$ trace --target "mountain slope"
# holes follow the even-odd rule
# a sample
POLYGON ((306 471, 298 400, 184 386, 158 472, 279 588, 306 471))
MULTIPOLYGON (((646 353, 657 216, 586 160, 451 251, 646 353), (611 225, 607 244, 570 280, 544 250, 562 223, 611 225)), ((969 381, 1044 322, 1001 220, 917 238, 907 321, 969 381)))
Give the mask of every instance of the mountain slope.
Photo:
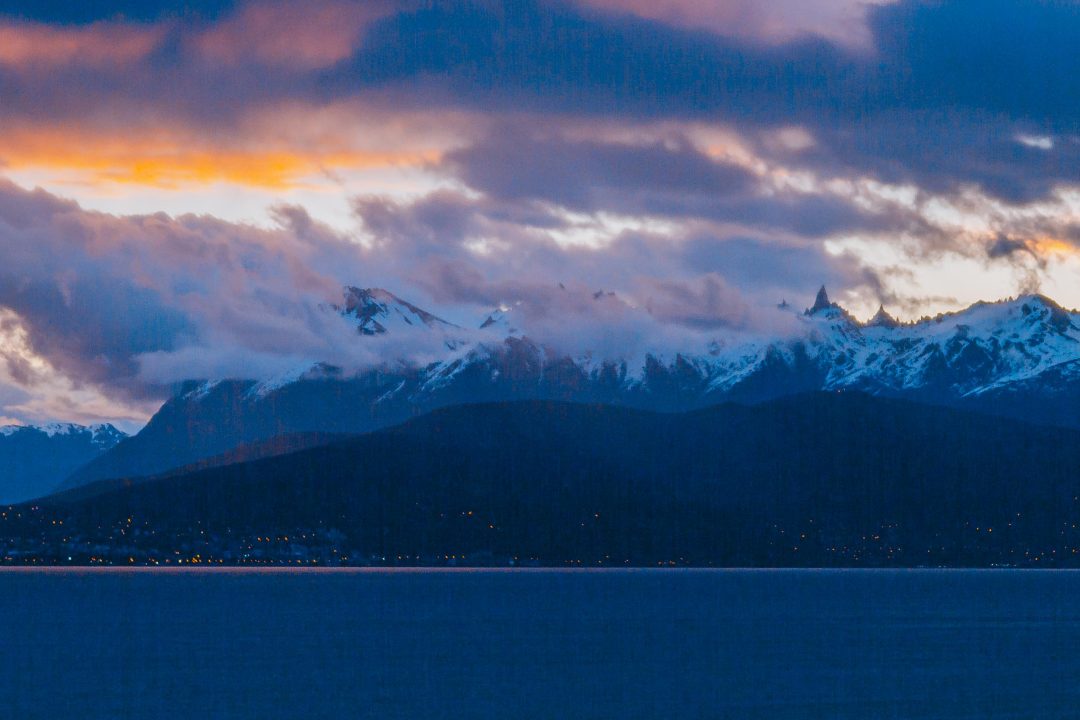
POLYGON ((130 487, 136 484, 190 474, 203 470, 283 455, 310 448, 324 446, 345 439, 350 435, 319 433, 286 433, 261 441, 243 444, 221 454, 201 459, 159 474, 144 476, 118 476, 70 487, 63 483, 49 488, 55 497, 70 501, 102 494, 117 489, 130 487))
POLYGON ((237 561, 250 558, 370 561, 440 562, 450 557, 496 562, 532 558, 543 564, 588 563, 762 565, 1074 565, 1080 556, 1080 433, 852 393, 799 395, 753 407, 725 405, 684 414, 658 414, 615 407, 556 403, 503 403, 447 408, 390 429, 324 447, 158 481, 71 502, 54 497, 6 543, 50 529, 49 519, 62 518, 65 533, 86 532, 91 540, 135 557, 175 557, 175 551, 237 561))
POLYGON ((44 495, 55 490, 72 471, 110 449, 127 436, 111 425, 96 425, 88 427, 69 424, 52 424, 39 427, 29 426, 0 426, 0 503, 13 503, 44 495))

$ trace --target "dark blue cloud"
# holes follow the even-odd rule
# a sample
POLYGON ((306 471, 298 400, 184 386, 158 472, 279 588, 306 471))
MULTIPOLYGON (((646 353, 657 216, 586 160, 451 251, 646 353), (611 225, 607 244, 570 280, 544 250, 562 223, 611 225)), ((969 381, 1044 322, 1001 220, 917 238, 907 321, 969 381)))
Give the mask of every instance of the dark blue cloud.
POLYGON ((686 270, 699 273, 715 273, 727 278, 745 290, 770 291, 789 294, 804 290, 808 283, 822 283, 835 287, 847 287, 866 285, 880 292, 881 284, 880 279, 852 259, 827 255, 819 245, 795 245, 779 243, 756 237, 733 237, 723 238, 705 235, 700 235, 686 241, 680 250, 680 258, 686 270))
POLYGON ((481 142, 448 154, 446 164, 471 186, 499 199, 542 199, 578 210, 609 209, 612 202, 632 201, 631 197, 646 192, 653 196, 672 194, 681 196, 705 194, 726 196, 748 192, 757 181, 750 172, 736 165, 715 161, 694 148, 684 140, 675 138, 669 143, 654 142, 645 144, 567 140, 552 135, 530 136, 522 128, 504 127, 481 142))
POLYGON ((797 123, 811 129, 820 141, 814 163, 946 191, 971 182, 1008 201, 1023 202, 1045 195, 1055 184, 1079 182, 1080 56, 1073 45, 1080 34, 1080 7, 1076 3, 993 0, 987 3, 906 1, 876 9, 869 15, 876 51, 862 54, 810 38, 773 47, 670 27, 641 19, 580 13, 566 5, 525 0, 517 3, 434 2, 415 12, 397 14, 374 26, 354 58, 320 77, 320 87, 331 96, 385 90, 401 105, 455 105, 490 110, 519 110, 610 117, 699 119, 730 122, 750 130, 797 123), (1057 140, 1048 151, 1017 144, 1017 133, 1045 135, 1057 140))
POLYGON ((62 288, 52 281, 32 282, 0 274, 0 302, 4 307, 17 308, 23 320, 35 329, 32 336, 35 352, 52 359, 93 359, 79 369, 96 381, 134 376, 138 370, 135 357, 143 353, 174 350, 182 338, 189 338, 194 330, 188 319, 176 311, 161 304, 160 298, 152 291, 114 282, 100 281, 96 278, 78 279, 62 288))
POLYGON ((879 103, 894 101, 898 105, 914 108, 951 106, 966 107, 1028 120, 1049 131, 1076 132, 1080 115, 1080 54, 1075 50, 1080 31, 1080 4, 1069 0, 982 0, 978 2, 908 2, 876 8, 871 17, 871 25, 889 84, 883 85, 879 103))
POLYGON ((806 112, 828 110, 836 96, 866 69, 850 56, 823 41, 805 40, 775 49, 722 39, 712 34, 679 30, 629 16, 609 17, 581 13, 561 3, 526 0, 505 4, 485 2, 434 2, 413 13, 400 13, 373 26, 355 57, 322 77, 323 88, 332 93, 414 84, 429 94, 412 96, 418 102, 454 102, 515 109, 525 107, 603 115, 620 112, 651 116, 752 116, 776 121, 806 112))
POLYGON ((213 19, 228 11, 236 4, 235 0, 0 0, 0 15, 34 21, 58 24, 83 24, 100 20, 125 19, 135 21, 156 20, 165 17, 194 17, 213 19))
POLYGON ((553 134, 534 135, 527 127, 503 128, 471 146, 449 153, 444 165, 467 185, 493 199, 503 201, 542 201, 580 212, 606 212, 735 223, 817 237, 854 230, 886 231, 903 229, 913 221, 908 215, 863 210, 842 198, 808 194, 763 192, 758 177, 741 166, 712 159, 678 136, 644 144, 563 139, 553 134))
POLYGON ((989 0, 985 2, 908 0, 873 8, 867 16, 874 50, 862 52, 810 37, 774 45, 674 27, 638 17, 589 11, 559 0, 438 0, 406 6, 370 26, 351 57, 328 70, 260 66, 256 58, 233 67, 214 67, 191 53, 190 32, 209 26, 235 6, 223 0, 64 3, 50 1, 0 3, 0 13, 58 23, 78 23, 106 17, 145 20, 175 15, 199 21, 176 24, 150 57, 134 68, 50 68, 47 76, 0 68, 4 116, 52 118, 110 117, 110 113, 167 118, 210 132, 232 131, 250 108, 294 100, 316 102, 358 97, 391 109, 461 107, 483 113, 533 113, 556 125, 566 116, 626 120, 669 119, 729 123, 747 133, 795 124, 807 128, 819 142, 812 151, 781 158, 785 163, 844 175, 865 174, 890 182, 910 182, 933 192, 949 192, 971 183, 1000 198, 1021 204, 1047 195, 1056 185, 1080 183, 1080 55, 1073 46, 1080 35, 1080 4, 1039 0, 989 0), (1017 142, 1018 134, 1048 138, 1049 148, 1029 147, 1017 142))
POLYGON ((1073 2, 990 0, 981 3, 910 0, 875 8, 869 15, 876 52, 856 53, 810 37, 775 46, 680 29, 629 16, 586 15, 563 3, 526 0, 509 4, 465 1, 427 3, 420 11, 399 13, 373 26, 355 57, 322 78, 327 87, 339 91, 435 78, 444 92, 457 94, 463 102, 530 103, 540 107, 593 113, 630 112, 666 116, 708 116, 743 117, 765 122, 860 120, 870 114, 898 109, 965 108, 1038 122, 1074 132, 1080 113, 1080 56, 1073 48, 1080 31, 1080 5, 1073 2))

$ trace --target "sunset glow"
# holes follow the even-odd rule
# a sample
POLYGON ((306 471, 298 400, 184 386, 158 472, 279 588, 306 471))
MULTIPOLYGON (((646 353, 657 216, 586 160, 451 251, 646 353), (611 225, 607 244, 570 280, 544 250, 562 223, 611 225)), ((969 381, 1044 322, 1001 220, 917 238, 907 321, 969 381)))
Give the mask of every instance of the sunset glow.
MULTIPOLYGON (((821 283, 857 317, 868 318, 881 304, 906 321, 976 302, 1043 290, 1065 305, 1080 306, 1080 137, 1076 130, 1075 4, 1042 2, 1027 10, 1004 0, 982 9, 916 0, 709 3, 692 0, 531 0, 521 3, 200 0, 188 3, 121 3, 110 11, 19 3, 0 14, 0 255, 0 305, 25 339, 10 346, 11 362, 47 363, 49 380, 4 375, 0 415, 28 420, 53 418, 62 387, 102 399, 84 414, 138 419, 168 392, 162 367, 181 367, 198 348, 215 372, 236 372, 233 359, 251 350, 275 368, 333 342, 309 322, 313 307, 336 302, 344 285, 385 286, 463 319, 563 286, 612 292, 630 308, 660 308, 677 335, 680 319, 749 332, 781 298, 806 303, 821 283), (56 333, 56 303, 110 308, 56 333), (290 328, 272 342, 243 328, 290 328), (110 339, 104 350, 77 336, 81 329, 110 339), (49 247, 67 262, 44 260, 33 247, 49 247), (996 70, 974 76, 964 68, 992 65, 996 70), (273 283, 254 269, 275 268, 273 283)), ((586 334, 608 332, 600 315, 586 334)))

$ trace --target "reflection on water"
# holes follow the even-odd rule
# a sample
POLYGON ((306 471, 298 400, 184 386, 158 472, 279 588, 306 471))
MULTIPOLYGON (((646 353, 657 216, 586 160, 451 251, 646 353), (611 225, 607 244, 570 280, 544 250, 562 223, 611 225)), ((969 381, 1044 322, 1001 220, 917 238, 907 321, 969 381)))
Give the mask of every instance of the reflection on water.
POLYGON ((515 718, 1080 718, 1080 573, 1016 571, 673 571, 427 571, 277 572, 29 571, 0 573, 0 688, 9 718, 27 718, 515 718))

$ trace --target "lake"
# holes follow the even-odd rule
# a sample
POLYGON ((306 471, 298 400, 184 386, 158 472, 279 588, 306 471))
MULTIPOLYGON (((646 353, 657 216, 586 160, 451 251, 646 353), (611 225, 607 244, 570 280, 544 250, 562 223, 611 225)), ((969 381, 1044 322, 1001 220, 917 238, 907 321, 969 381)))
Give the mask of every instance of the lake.
POLYGON ((379 570, 254 572, 242 571, 65 570, 0 571, 0 716, 21 719, 224 718, 740 718, 1080 718, 1080 573, 1023 571, 699 571, 692 570, 512 571, 379 570))

